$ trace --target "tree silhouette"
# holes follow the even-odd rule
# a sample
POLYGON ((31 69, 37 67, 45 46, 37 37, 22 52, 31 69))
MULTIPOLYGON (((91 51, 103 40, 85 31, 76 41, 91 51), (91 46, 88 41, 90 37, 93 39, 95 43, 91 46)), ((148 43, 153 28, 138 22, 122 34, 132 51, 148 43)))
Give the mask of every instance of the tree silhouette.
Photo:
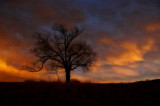
POLYGON ((74 69, 80 68, 84 71, 88 71, 93 62, 96 60, 96 54, 92 48, 84 41, 81 41, 75 40, 83 31, 83 30, 76 26, 72 28, 67 28, 67 26, 63 24, 55 24, 53 27, 54 34, 46 35, 39 33, 34 34, 34 37, 36 41, 36 45, 35 46, 32 50, 32 52, 37 58, 38 56, 38 61, 33 65, 37 68, 29 68, 31 69, 30 71, 36 72, 42 70, 42 67, 43 69, 45 63, 48 62, 50 67, 50 68, 54 69, 58 70, 57 69, 61 68, 65 69, 66 77, 66 82, 70 82, 70 75, 71 71, 76 70, 74 69))

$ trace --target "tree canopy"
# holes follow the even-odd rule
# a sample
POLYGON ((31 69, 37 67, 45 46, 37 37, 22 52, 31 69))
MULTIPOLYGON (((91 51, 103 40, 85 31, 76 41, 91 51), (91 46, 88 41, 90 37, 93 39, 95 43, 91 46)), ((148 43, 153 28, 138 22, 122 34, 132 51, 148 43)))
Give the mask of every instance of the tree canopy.
POLYGON ((75 40, 83 31, 82 29, 76 26, 72 28, 67 28, 67 26, 63 24, 55 24, 52 29, 53 29, 54 33, 52 34, 48 34, 46 35, 39 33, 34 34, 34 39, 35 37, 36 42, 32 50, 31 50, 33 54, 37 57, 38 57, 38 61, 35 62, 34 67, 35 68, 30 68, 30 71, 36 72, 41 71, 47 61, 48 63, 48 65, 53 69, 57 69, 61 68, 65 69, 66 77, 66 82, 70 82, 70 72, 76 69, 81 68, 81 70, 86 71, 88 71, 91 66, 96 59, 96 53, 92 48, 90 45, 88 45, 86 41, 79 40, 75 40))

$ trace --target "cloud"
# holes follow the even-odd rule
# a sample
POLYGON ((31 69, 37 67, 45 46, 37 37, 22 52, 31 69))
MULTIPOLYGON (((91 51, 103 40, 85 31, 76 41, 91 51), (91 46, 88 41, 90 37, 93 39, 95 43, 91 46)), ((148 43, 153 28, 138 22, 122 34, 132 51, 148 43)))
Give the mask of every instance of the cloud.
MULTIPOLYGON (((79 24, 83 25, 87 30, 82 34, 81 39, 87 40, 88 43, 97 51, 98 55, 98 60, 92 68, 92 71, 87 73, 84 75, 75 71, 72 77, 74 78, 78 78, 82 80, 91 80, 96 82, 119 81, 127 81, 146 78, 153 78, 159 76, 160 50, 159 42, 160 38, 160 15, 159 0, 153 0, 155 1, 147 0, 113 0, 109 1, 103 0, 70 0, 70 2, 67 0, 60 0, 56 1, 50 0, 8 0, 0 0, 0 43, 1 41, 0 50, 0 60, 3 64, 7 64, 5 69, 1 64, 1 71, 4 75, 3 80, 7 79, 7 77, 13 76, 13 79, 20 81, 28 78, 24 75, 26 74, 30 78, 35 80, 39 79, 43 79, 49 81, 49 78, 44 75, 43 71, 37 74, 26 72, 22 72, 19 67, 32 61, 31 59, 37 59, 29 53, 30 47, 31 49, 34 43, 32 38, 32 34, 37 31, 44 32, 50 31, 52 26, 54 22, 58 22, 65 23, 72 25, 79 24), (10 70, 17 70, 15 72, 10 70), (11 69, 7 67, 12 67, 11 69)), ((63 77, 62 73, 60 71, 61 77, 63 77)))

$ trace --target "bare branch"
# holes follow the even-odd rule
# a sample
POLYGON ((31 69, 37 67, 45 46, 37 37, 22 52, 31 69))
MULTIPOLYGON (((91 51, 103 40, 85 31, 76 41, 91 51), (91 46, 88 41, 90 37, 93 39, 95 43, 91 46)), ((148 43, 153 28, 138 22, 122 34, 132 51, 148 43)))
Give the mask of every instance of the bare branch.
POLYGON ((85 68, 83 69, 88 70, 89 68, 95 60, 96 56, 96 54, 91 47, 87 43, 83 41, 73 42, 73 40, 77 38, 83 31, 83 30, 76 26, 72 28, 67 28, 67 26, 63 24, 56 24, 53 26, 54 34, 52 35, 44 35, 40 33, 36 33, 34 36, 34 37, 36 40, 36 44, 34 48, 32 49, 32 53, 40 60, 37 62, 41 62, 41 65, 38 70, 35 70, 35 68, 29 67, 27 68, 34 72, 40 71, 48 60, 51 61, 52 65, 52 67, 59 68, 64 68, 66 73, 66 80, 69 81, 70 81, 70 71, 82 67, 80 68, 85 68))

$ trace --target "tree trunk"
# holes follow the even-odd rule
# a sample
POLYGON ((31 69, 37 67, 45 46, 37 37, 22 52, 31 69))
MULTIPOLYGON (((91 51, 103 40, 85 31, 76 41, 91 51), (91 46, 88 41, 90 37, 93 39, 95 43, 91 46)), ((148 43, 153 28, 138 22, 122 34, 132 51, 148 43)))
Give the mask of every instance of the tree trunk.
POLYGON ((70 81, 70 70, 67 69, 65 70, 66 74, 66 83, 69 83, 70 81))

